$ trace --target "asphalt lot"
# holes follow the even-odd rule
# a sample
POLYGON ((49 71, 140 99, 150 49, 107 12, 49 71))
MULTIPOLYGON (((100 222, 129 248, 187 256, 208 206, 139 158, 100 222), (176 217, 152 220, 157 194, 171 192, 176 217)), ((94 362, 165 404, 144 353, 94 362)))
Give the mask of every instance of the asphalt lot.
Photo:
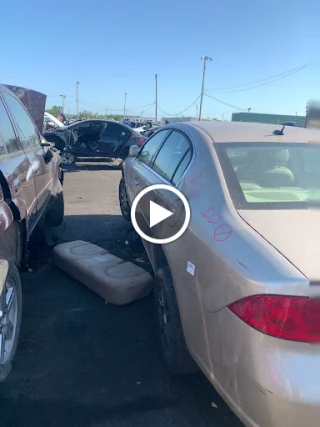
MULTIPOLYGON (((118 307, 107 304, 100 298, 83 286, 52 266, 49 252, 40 254, 36 262, 32 261, 33 272, 22 274, 24 301, 24 309, 20 344, 10 377, 0 387, 0 426, 13 427, 44 427, 120 427, 149 426, 218 427, 242 426, 201 373, 182 378, 169 376, 159 355, 155 331, 151 296, 125 307, 118 307)), ((66 216, 64 225, 56 230, 60 242, 82 239, 95 243, 149 268, 143 251, 135 252, 124 244, 130 225, 122 219, 118 205, 118 187, 120 172, 117 167, 102 163, 97 165, 81 163, 74 171, 66 173, 65 183, 66 216)))

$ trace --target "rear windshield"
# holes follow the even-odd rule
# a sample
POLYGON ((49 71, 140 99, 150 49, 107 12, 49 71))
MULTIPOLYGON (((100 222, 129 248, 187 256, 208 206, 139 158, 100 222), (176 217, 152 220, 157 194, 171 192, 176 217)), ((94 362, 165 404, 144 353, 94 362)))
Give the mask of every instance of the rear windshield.
POLYGON ((283 144, 233 144, 229 143, 215 145, 230 194, 236 209, 281 209, 319 207, 320 203, 320 144, 285 144, 285 149, 283 144))

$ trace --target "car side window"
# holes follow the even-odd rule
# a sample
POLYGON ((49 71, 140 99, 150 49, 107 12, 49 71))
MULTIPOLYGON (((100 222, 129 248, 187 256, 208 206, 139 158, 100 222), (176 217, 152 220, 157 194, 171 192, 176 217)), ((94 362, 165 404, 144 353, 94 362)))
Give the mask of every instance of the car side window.
POLYGON ((148 165, 158 150, 164 140, 168 135, 170 131, 171 130, 164 130, 166 131, 161 131, 157 133, 148 140, 143 146, 140 152, 139 157, 139 161, 148 165))
POLYGON ((162 176, 169 181, 171 181, 181 162, 184 158, 186 154, 191 147, 186 137, 180 133, 173 131, 161 148, 153 164, 152 168, 158 173, 162 176))
POLYGON ((24 108, 14 97, 7 93, 4 93, 3 96, 8 107, 10 111, 14 121, 16 125, 23 148, 26 149, 33 147, 40 146, 40 140, 38 132, 35 126, 27 113, 24 108))
POLYGON ((20 150, 19 143, 14 131, 12 124, 2 100, 0 100, 0 155, 6 154, 6 152, 10 153, 15 152, 20 150))
POLYGON ((179 165, 176 170, 172 179, 172 183, 176 186, 178 182, 185 171, 191 160, 192 154, 192 153, 191 149, 189 149, 181 161, 179 165))

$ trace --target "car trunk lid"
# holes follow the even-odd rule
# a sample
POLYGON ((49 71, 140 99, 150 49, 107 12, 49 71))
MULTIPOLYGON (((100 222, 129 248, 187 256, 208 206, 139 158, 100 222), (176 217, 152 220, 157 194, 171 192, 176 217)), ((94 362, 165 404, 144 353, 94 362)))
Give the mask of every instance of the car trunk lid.
POLYGON ((320 283, 320 219, 319 210, 315 209, 299 210, 262 210, 239 210, 238 213, 243 219, 297 268, 300 272, 306 276, 309 282, 320 283))

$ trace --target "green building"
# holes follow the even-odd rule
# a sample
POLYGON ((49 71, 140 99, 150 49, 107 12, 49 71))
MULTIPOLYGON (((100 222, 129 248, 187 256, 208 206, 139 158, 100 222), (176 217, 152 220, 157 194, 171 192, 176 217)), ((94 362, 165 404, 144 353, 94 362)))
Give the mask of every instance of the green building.
POLYGON ((232 113, 232 121, 244 122, 248 122, 277 124, 281 124, 285 122, 295 122, 296 127, 305 127, 305 120, 306 120, 305 116, 289 115, 267 114, 258 113, 244 112, 239 113, 232 113))

